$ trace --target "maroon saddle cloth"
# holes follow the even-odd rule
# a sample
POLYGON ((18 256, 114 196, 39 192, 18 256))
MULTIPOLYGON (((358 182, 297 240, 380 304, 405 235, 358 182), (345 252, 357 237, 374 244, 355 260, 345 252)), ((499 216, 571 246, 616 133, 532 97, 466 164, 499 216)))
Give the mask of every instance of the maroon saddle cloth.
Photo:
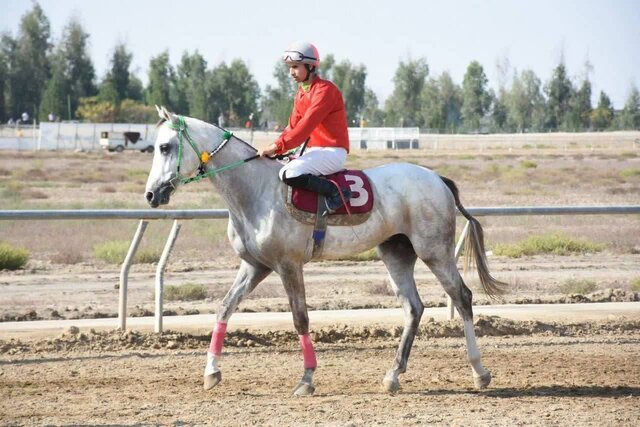
MULTIPOLYGON (((336 211, 334 215, 355 214, 367 213, 372 210, 374 199, 373 192, 368 178, 361 170, 344 170, 334 174, 322 177, 336 183, 342 189, 348 188, 351 192, 351 197, 348 202, 349 213, 344 205, 336 211)), ((311 213, 316 213, 318 204, 318 193, 296 188, 292 188, 291 202, 296 208, 311 213)))

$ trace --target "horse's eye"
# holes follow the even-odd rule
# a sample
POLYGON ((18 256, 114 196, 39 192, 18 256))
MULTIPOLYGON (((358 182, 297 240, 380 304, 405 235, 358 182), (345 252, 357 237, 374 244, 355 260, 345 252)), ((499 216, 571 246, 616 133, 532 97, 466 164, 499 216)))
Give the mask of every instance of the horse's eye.
POLYGON ((170 145, 168 144, 163 144, 158 148, 160 148, 160 152, 163 154, 168 154, 170 150, 170 145))

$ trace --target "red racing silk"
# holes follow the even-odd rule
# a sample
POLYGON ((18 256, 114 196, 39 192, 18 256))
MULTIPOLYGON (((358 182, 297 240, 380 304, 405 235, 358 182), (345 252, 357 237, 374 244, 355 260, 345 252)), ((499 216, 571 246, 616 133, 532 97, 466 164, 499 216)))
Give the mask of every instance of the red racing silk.
POLYGON ((300 86, 294 100, 294 106, 290 117, 288 126, 275 142, 279 154, 283 153, 302 144, 310 136, 307 147, 341 147, 349 152, 349 141, 347 127, 346 111, 341 93, 337 87, 331 82, 320 78, 316 76, 313 80, 309 89, 305 90, 300 86))

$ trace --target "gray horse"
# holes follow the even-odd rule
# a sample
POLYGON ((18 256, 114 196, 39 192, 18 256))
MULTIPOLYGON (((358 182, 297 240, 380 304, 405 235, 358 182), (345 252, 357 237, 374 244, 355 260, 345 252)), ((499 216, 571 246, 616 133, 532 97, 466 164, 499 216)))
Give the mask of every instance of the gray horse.
MULTIPOLYGON (((220 305, 204 372, 204 387, 209 390, 221 381, 219 362, 228 320, 243 298, 273 271, 280 276, 288 297, 295 327, 299 335, 304 359, 304 372, 301 380, 294 390, 294 395, 310 395, 314 393, 313 376, 316 366, 316 357, 310 337, 302 267, 310 258, 313 226, 301 223, 292 217, 285 206, 283 184, 278 178, 279 162, 269 159, 258 159, 254 148, 219 128, 196 119, 178 116, 158 108, 161 119, 155 144, 155 154, 146 187, 146 199, 152 208, 168 203, 171 195, 179 185, 191 181, 196 173, 208 178, 223 198, 229 209, 228 237, 241 262, 235 281, 220 305)), ((418 258, 430 268, 448 294, 463 320, 468 356, 476 388, 488 387, 492 375, 482 364, 473 326, 472 295, 459 273, 454 255, 456 206, 470 222, 468 253, 476 264, 483 289, 489 295, 499 295, 503 283, 496 280, 489 273, 485 256, 482 227, 462 206, 454 183, 426 168, 401 162, 364 170, 371 182, 374 198, 373 212, 366 222, 352 227, 328 226, 322 258, 339 258, 377 247, 380 258, 388 269, 391 286, 404 308, 404 329, 392 367, 387 372, 382 382, 385 390, 392 392, 399 390, 399 375, 404 372, 424 308, 416 288, 413 269, 418 258)))

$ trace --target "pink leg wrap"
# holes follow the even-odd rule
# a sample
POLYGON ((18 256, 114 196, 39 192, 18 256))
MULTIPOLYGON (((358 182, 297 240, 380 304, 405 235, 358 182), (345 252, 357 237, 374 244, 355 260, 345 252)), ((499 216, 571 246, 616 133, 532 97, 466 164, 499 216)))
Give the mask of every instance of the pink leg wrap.
POLYGON ((209 349, 210 352, 219 357, 221 354, 227 327, 227 324, 222 322, 217 322, 215 326, 212 334, 211 341, 209 349))
POLYGON ((317 364, 316 356, 311 339, 308 333, 303 335, 299 335, 300 343, 302 348, 304 364, 304 369, 312 368, 316 368, 317 364))

